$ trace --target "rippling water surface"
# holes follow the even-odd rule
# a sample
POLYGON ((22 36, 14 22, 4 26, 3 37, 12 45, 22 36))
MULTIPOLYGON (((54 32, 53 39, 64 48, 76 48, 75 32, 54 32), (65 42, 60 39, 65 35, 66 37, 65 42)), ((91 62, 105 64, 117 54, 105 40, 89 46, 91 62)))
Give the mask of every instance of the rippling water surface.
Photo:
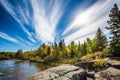
POLYGON ((10 60, 0 60, 0 80, 23 80, 36 73, 40 71, 40 67, 38 66, 42 66, 40 64, 36 63, 31 63, 28 61, 24 61, 10 60))

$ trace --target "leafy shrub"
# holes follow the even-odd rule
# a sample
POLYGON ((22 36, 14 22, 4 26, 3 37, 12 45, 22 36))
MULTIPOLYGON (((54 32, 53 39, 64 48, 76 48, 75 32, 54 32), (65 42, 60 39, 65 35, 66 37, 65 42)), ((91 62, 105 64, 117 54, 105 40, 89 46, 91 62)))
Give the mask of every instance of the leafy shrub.
POLYGON ((108 65, 107 61, 106 61, 102 59, 96 59, 93 65, 93 69, 94 67, 95 71, 98 71, 102 69, 103 68, 107 68, 108 66, 108 65))
POLYGON ((104 57, 110 56, 109 50, 110 49, 106 48, 102 51, 104 52, 101 52, 89 53, 86 55, 81 57, 81 60, 83 60, 87 61, 97 59, 102 58, 106 58, 104 57))
POLYGON ((48 56, 44 58, 44 62, 47 63, 54 62, 58 61, 59 58, 58 57, 54 55, 52 56, 48 55, 48 56))
POLYGON ((101 57, 103 54, 102 52, 98 52, 94 53, 88 54, 82 57, 81 56, 81 60, 83 60, 87 61, 96 59, 101 57))

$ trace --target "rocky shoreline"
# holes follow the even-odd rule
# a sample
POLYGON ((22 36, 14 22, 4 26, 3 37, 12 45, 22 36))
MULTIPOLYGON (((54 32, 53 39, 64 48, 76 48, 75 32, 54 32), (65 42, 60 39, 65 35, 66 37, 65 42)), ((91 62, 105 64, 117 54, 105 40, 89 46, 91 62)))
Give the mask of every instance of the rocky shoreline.
POLYGON ((108 61, 109 65, 109 67, 99 71, 100 72, 96 72, 91 69, 92 68, 91 65, 92 65, 94 61, 87 62, 85 61, 83 62, 79 62, 74 65, 66 64, 65 64, 55 67, 50 68, 36 74, 28 78, 27 80, 120 80, 120 62, 110 61, 108 61), (85 66, 88 65, 88 69, 86 71, 85 66))

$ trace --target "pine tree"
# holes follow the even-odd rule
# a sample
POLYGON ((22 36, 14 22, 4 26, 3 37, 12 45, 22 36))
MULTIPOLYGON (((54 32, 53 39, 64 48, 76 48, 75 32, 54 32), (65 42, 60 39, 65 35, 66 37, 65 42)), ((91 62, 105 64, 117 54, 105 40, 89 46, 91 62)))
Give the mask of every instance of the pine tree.
POLYGON ((86 46, 87 48, 86 43, 85 41, 81 46, 81 51, 82 55, 86 55, 87 53, 87 51, 86 46))
POLYGON ((22 57, 22 49, 18 49, 18 50, 15 55, 15 57, 21 59, 22 57))
POLYGON ((65 47, 65 44, 64 39, 62 40, 60 40, 59 45, 59 46, 62 51, 65 47))
POLYGON ((95 38, 96 42, 95 47, 95 51, 103 51, 103 50, 107 45, 107 38, 106 37, 100 28, 98 28, 95 38))
POLYGON ((110 40, 110 45, 111 53, 115 56, 120 56, 120 11, 117 5, 118 4, 114 4, 114 6, 111 10, 109 16, 110 20, 108 21, 109 27, 105 27, 108 29, 106 30, 109 30, 111 35, 112 35, 110 38, 111 42, 110 40))

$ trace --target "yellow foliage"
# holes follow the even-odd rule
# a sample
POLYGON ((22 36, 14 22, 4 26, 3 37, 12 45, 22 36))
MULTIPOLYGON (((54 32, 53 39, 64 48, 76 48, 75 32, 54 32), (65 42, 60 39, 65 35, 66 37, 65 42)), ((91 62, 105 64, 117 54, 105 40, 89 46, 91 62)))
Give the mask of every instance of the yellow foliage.
POLYGON ((97 52, 95 53, 91 53, 86 55, 82 57, 81 56, 81 60, 88 60, 86 61, 97 59, 97 58, 101 58, 103 54, 102 52, 97 52))
POLYGON ((107 61, 106 61, 102 59, 96 59, 93 65, 93 66, 95 70, 95 71, 99 71, 101 68, 105 68, 109 66, 108 65, 107 61))
POLYGON ((68 48, 64 48, 66 49, 66 52, 67 56, 71 57, 70 56, 71 50, 68 48))
POLYGON ((52 49, 54 48, 50 46, 50 56, 53 56, 54 49, 52 49))

